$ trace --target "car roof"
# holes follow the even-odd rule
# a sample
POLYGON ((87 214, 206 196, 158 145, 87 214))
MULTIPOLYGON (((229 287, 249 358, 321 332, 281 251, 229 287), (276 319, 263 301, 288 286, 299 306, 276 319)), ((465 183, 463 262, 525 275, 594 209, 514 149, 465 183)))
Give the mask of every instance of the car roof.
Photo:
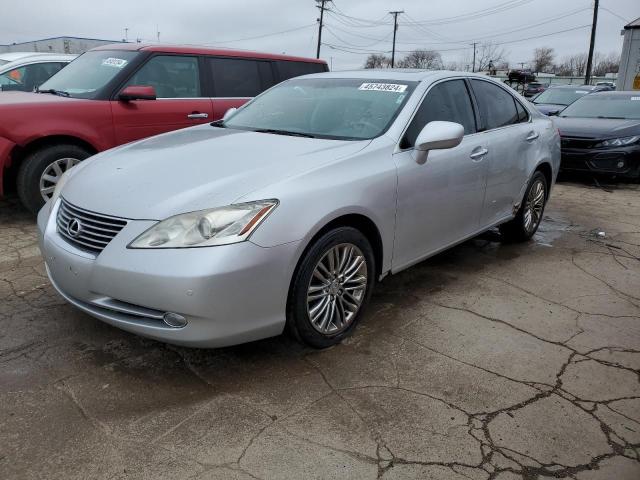
POLYGON ((0 65, 0 72, 6 72, 15 68, 36 63, 53 62, 70 62, 77 57, 77 55, 65 54, 54 54, 35 54, 21 57, 17 59, 0 65))
POLYGON ((64 54, 52 52, 9 52, 5 53, 0 53, 0 60, 3 60, 7 62, 15 62, 19 60, 22 61, 28 59, 38 59, 42 58, 47 59, 56 57, 63 59, 72 59, 78 56, 77 55, 69 54, 64 54))
POLYGON ((566 84, 568 85, 553 85, 549 88, 558 89, 566 89, 577 90, 575 89, 584 90, 594 90, 599 87, 591 85, 588 85, 566 84))
POLYGON ((350 70, 329 72, 307 75, 304 77, 322 77, 326 78, 357 79, 373 79, 380 80, 413 81, 419 82, 427 79, 435 81, 442 78, 457 77, 464 77, 486 79, 499 83, 487 75, 456 71, 438 70, 406 69, 361 69, 359 70, 350 70))
POLYGON ((204 55, 213 55, 254 58, 264 58, 274 60, 278 60, 299 61, 311 63, 319 63, 326 64, 325 60, 279 54, 266 53, 251 51, 192 45, 163 45, 136 43, 126 43, 121 43, 109 44, 91 49, 90 51, 119 50, 132 51, 142 51, 181 54, 204 55))
POLYGON ((640 92, 636 91, 599 91, 594 93, 591 95, 596 95, 600 97, 604 96, 608 96, 612 98, 623 97, 630 97, 628 98, 634 97, 640 99, 640 92))

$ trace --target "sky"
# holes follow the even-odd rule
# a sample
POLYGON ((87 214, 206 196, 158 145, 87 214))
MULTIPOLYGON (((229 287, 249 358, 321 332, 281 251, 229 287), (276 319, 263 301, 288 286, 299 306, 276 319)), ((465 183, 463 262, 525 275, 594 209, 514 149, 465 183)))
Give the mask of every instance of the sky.
MULTIPOLYGON (((336 70, 362 67, 368 53, 389 53, 392 45, 393 18, 388 11, 405 10, 398 17, 397 45, 398 57, 413 49, 420 48, 440 51, 445 62, 469 62, 473 42, 493 42, 505 51, 512 66, 530 61, 535 47, 553 47, 557 58, 588 51, 593 0, 457 0, 437 1, 415 0, 335 0, 327 4, 321 56, 336 70)), ((31 0, 27 2, 5 2, 0 19, 0 45, 58 36, 73 36, 122 40, 128 28, 127 39, 156 43, 159 30, 161 43, 198 44, 315 57, 318 34, 316 0, 183 0, 176 2, 153 0, 112 0, 100 2, 82 0, 31 0)), ((601 0, 595 50, 603 53, 620 52, 622 45, 621 28, 628 22, 640 16, 640 2, 636 0, 601 0)))

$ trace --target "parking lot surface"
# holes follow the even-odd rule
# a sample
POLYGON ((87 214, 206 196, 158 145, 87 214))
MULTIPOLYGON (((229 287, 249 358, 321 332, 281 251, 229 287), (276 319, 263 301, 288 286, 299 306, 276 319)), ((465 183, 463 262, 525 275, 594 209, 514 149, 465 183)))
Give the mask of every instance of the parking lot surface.
POLYGON ((638 480, 640 471, 640 189, 637 185, 604 190, 577 184, 557 185, 539 233, 529 244, 503 245, 491 232, 382 282, 354 336, 337 347, 323 351, 310 350, 285 337, 220 350, 190 350, 146 340, 108 326, 68 306, 49 285, 37 247, 34 220, 12 200, 0 202, 0 479, 254 479, 356 478, 361 479, 541 479, 552 478, 638 480))

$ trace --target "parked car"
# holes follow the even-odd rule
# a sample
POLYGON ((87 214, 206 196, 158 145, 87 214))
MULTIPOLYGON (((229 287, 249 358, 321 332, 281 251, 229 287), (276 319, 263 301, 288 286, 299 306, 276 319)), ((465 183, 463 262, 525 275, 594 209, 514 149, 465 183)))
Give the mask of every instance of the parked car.
POLYGON ((545 91, 548 87, 548 85, 537 82, 532 82, 528 84, 524 90, 524 96, 527 97, 532 97, 539 94, 540 93, 545 91))
POLYGON ((625 178, 640 178, 640 92, 615 92, 611 91, 585 96, 565 109, 555 122, 560 131, 562 142, 562 169, 609 174, 625 178))
POLYGON ((521 69, 519 70, 512 70, 508 72, 508 80, 510 83, 515 82, 524 84, 537 81, 535 75, 531 70, 525 69, 521 69))
POLYGON ((0 55, 0 91, 23 91, 32 92, 75 58, 76 55, 59 54, 51 53, 20 53, 4 54, 0 55))
POLYGON ((66 173, 38 217, 41 248, 51 282, 64 298, 83 311, 117 327, 166 342, 199 347, 217 347, 278 335, 286 328, 315 348, 333 345, 352 332, 377 281, 497 225, 507 240, 525 241, 537 230, 560 162, 560 139, 551 119, 537 112, 509 88, 482 75, 446 72, 364 71, 312 75, 293 79, 271 89, 220 121, 136 142, 97 155, 66 173))
POLYGON ((585 85, 559 85, 557 86, 552 86, 530 100, 536 107, 541 112, 546 115, 556 115, 563 111, 568 106, 583 96, 600 91, 610 90, 608 87, 604 87, 585 85))
POLYGON ((34 213, 50 198, 62 173, 95 153, 142 138, 219 119, 228 108, 240 106, 250 98, 283 80, 300 75, 328 70, 326 62, 320 60, 234 50, 133 44, 115 44, 97 48, 85 53, 42 85, 36 93, 9 92, 0 96, 0 196, 8 181, 15 182, 21 202, 34 213), (9 166, 14 168, 14 175, 6 175, 9 166))

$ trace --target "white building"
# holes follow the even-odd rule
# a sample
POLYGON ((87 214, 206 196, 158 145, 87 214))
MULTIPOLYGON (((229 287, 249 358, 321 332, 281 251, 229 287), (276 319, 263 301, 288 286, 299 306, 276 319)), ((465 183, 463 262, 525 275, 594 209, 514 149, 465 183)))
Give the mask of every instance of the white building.
POLYGON ((49 52, 69 54, 81 54, 88 50, 99 46, 119 42, 114 40, 95 39, 91 38, 73 37, 63 36, 65 37, 56 37, 26 42, 16 43, 8 45, 0 45, 0 53, 9 52, 49 52))
POLYGON ((624 39, 619 71, 617 82, 617 90, 640 90, 640 18, 639 18, 625 26, 622 32, 624 39))

